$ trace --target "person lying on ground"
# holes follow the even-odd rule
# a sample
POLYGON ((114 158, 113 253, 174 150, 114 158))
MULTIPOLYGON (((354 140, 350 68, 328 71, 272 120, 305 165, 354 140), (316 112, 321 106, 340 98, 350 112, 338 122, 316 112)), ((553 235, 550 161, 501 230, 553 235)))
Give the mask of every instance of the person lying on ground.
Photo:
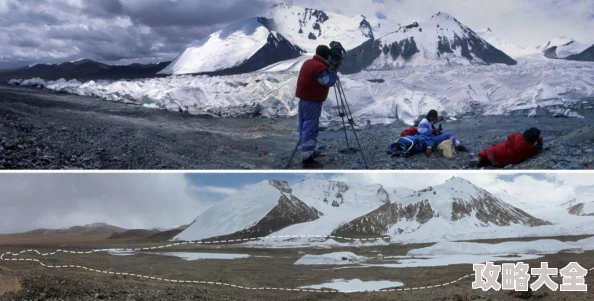
POLYGON ((338 80, 337 72, 342 60, 336 60, 328 46, 321 45, 317 47, 315 56, 304 63, 300 71, 297 84, 296 95, 300 100, 298 110, 298 130, 300 135, 301 147, 301 157, 304 168, 323 168, 323 164, 315 160, 320 154, 316 152, 317 140, 319 133, 319 122, 321 115, 324 102, 327 100, 330 88, 334 86, 338 80))
POLYGON ((491 166, 497 168, 503 168, 509 165, 519 164, 540 154, 543 150, 543 139, 541 136, 541 131, 537 128, 531 128, 522 133, 516 133, 508 136, 507 141, 496 144, 480 152, 479 157, 471 161, 471 166, 480 168, 491 166))
POLYGON ((437 110, 431 110, 427 115, 420 123, 418 127, 418 134, 429 138, 434 141, 435 145, 438 145, 445 141, 449 139, 453 142, 457 150, 463 152, 467 151, 467 149, 452 133, 448 132, 444 132, 440 129, 436 128, 434 124, 439 121, 439 116, 437 110))

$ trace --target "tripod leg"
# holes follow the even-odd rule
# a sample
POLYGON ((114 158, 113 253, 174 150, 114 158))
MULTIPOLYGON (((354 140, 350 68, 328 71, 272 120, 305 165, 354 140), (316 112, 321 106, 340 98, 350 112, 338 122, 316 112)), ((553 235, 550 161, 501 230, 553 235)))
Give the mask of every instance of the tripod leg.
POLYGON ((296 146, 292 155, 288 163, 287 164, 286 169, 289 169, 291 166, 293 160, 297 152, 299 147, 301 144, 301 139, 297 144, 297 146, 296 146))
POLYGON ((340 80, 337 83, 338 88, 343 96, 344 101, 347 111, 347 117, 351 126, 358 146, 362 156, 363 161, 366 167, 366 169, 369 169, 364 153, 357 135, 355 127, 354 118, 351 111, 349 106, 341 83, 340 80))
POLYGON ((338 90, 335 85, 334 89, 337 103, 337 107, 339 112, 339 116, 341 117, 346 141, 347 147, 350 147, 347 132, 345 120, 344 118, 346 113, 344 106, 342 103, 342 97, 339 98, 339 94, 338 90))

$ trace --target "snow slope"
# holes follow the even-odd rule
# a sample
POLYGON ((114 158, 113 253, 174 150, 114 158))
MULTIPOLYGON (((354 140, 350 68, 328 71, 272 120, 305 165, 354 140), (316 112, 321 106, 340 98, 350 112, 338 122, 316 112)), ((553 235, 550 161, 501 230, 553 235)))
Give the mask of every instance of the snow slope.
POLYGON ((229 234, 242 230, 251 225, 255 224, 277 205, 279 199, 282 193, 267 181, 264 181, 258 184, 250 186, 242 190, 216 205, 210 208, 200 215, 189 227, 173 239, 175 240, 197 240, 229 234), (239 199, 238 196, 244 196, 239 199))
POLYGON ((564 36, 559 37, 555 38, 540 46, 537 48, 548 58, 557 58, 561 59, 572 55, 579 54, 588 48, 588 45, 586 45, 574 40, 573 38, 564 36))
POLYGON ((478 30, 475 32, 490 44, 504 52, 513 58, 516 58, 524 56, 533 56, 538 55, 542 56, 542 54, 537 47, 526 47, 505 41, 498 36, 489 28, 485 29, 478 30))
POLYGON ((257 67, 252 70, 246 69, 246 71, 253 71, 284 59, 288 59, 299 56, 302 50, 292 45, 279 33, 271 29, 269 24, 264 18, 252 18, 233 24, 220 31, 214 33, 190 46, 159 74, 188 74, 214 72, 240 67, 249 61, 260 60, 254 63, 257 67), (255 58, 256 54, 262 51, 266 51, 266 47, 271 48, 272 55, 263 56, 255 58))
POLYGON ((291 194, 292 191, 287 182, 270 180, 261 182, 243 189, 225 200, 213 206, 197 217, 191 225, 174 238, 174 240, 201 240, 206 238, 233 239, 239 239, 265 236, 273 232, 293 224, 312 221, 320 218, 320 213, 313 208, 309 207, 291 194))

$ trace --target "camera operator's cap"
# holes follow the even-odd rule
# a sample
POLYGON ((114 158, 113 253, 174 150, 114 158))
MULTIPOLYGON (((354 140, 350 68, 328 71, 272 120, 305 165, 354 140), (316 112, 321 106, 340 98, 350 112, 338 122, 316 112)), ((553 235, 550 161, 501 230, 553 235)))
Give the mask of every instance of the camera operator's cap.
POLYGON ((331 54, 331 50, 328 46, 324 45, 319 45, 316 50, 316 55, 317 55, 327 60, 330 58, 331 54))

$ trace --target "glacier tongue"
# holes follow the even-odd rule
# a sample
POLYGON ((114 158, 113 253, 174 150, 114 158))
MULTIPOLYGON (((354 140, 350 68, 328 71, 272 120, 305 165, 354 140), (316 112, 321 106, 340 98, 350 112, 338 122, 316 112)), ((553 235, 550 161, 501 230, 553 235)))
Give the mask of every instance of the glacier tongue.
MULTIPOLYGON (((407 67, 389 71, 366 71, 341 77, 351 109, 357 122, 390 123, 399 120, 411 125, 416 118, 431 109, 436 109, 449 116, 469 114, 496 115, 556 115, 572 117, 580 117, 572 110, 594 108, 594 63, 524 58, 515 66, 494 65, 480 66, 459 66, 451 67, 439 65, 419 67, 407 67)), ((192 113, 208 113, 224 117, 243 116, 256 114, 267 117, 284 116, 293 116, 297 114, 298 100, 294 97, 297 73, 283 70, 282 66, 291 69, 301 60, 293 60, 284 66, 276 65, 276 72, 258 72, 239 75, 210 77, 206 76, 177 76, 129 81, 95 81, 85 82, 60 80, 47 82, 40 79, 22 80, 12 80, 13 84, 40 86, 56 91, 103 98, 107 100, 129 102, 176 111, 184 111, 192 113)), ((338 120, 333 93, 325 104, 322 121, 326 123, 338 120)))

